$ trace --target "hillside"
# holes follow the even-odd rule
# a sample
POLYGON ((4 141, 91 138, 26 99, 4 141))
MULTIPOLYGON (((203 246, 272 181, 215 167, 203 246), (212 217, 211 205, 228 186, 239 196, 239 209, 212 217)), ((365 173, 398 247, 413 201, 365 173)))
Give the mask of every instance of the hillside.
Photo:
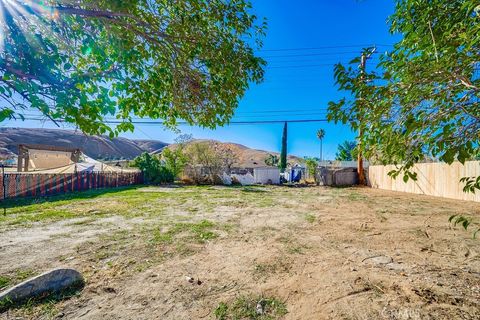
POLYGON ((156 140, 143 140, 137 139, 132 141, 141 148, 141 149, 151 153, 159 153, 167 144, 163 142, 156 140))
MULTIPOLYGON (((17 146, 20 144, 37 144, 50 145, 70 148, 75 147, 79 148, 87 155, 95 159, 132 159, 144 152, 158 153, 169 144, 155 140, 133 140, 121 137, 112 139, 105 136, 87 136, 80 132, 70 130, 46 129, 8 128, 0 128, 0 157, 9 157, 17 154, 17 146)), ((234 143, 222 143, 223 144, 229 146, 238 157, 238 161, 237 166, 250 168, 265 166, 265 159, 270 153, 279 156, 279 153, 271 152, 249 148, 243 145, 234 143)), ((293 163, 303 162, 303 159, 293 156, 288 156, 288 162, 293 163)), ((213 140, 193 140, 214 143, 221 143, 213 140)))
MULTIPOLYGON (((249 168, 261 167, 265 166, 265 160, 269 154, 280 156, 280 154, 276 152, 271 152, 263 150, 253 149, 247 147, 243 145, 234 143, 225 143, 213 140, 195 140, 190 143, 200 142, 219 143, 228 146, 236 154, 238 158, 238 163, 234 166, 249 168)), ((287 161, 292 164, 299 163, 303 163, 304 159, 294 156, 289 155, 287 161)), ((175 143, 170 146, 175 148, 175 143)))
POLYGON ((88 136, 80 132, 69 130, 45 129, 8 128, 0 128, 0 156, 4 157, 18 153, 17 146, 20 144, 40 144, 71 148, 74 147, 80 148, 86 155, 96 159, 132 159, 146 151, 151 152, 162 148, 168 144, 159 141, 141 140, 132 140, 125 138, 117 138, 111 139, 105 136, 88 136))

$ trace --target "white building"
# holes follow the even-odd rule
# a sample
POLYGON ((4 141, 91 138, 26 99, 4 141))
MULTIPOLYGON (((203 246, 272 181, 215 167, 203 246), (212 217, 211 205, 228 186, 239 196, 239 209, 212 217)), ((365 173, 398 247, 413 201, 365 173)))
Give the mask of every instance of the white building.
POLYGON ((275 167, 257 167, 259 168, 254 168, 254 180, 256 184, 280 184, 280 172, 279 168, 275 167))

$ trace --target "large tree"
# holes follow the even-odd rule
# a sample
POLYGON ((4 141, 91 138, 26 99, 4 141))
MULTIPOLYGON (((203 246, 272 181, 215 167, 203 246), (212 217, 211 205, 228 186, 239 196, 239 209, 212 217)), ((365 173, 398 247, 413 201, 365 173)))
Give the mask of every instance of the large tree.
POLYGON ((317 137, 320 141, 320 162, 323 161, 323 140, 325 137, 325 135, 326 133, 324 129, 318 129, 316 133, 317 137))
POLYGON ((212 128, 227 123, 233 114, 240 98, 248 88, 250 83, 262 80, 265 61, 254 55, 254 49, 260 47, 265 28, 252 13, 249 0, 127 0, 50 0, 44 1, 0 0, 0 120, 28 117, 31 109, 39 110, 42 115, 55 121, 63 121, 74 124, 86 133, 116 133, 133 128, 131 121, 132 116, 160 119, 173 128, 181 118, 189 123, 212 128), (116 126, 105 122, 106 116, 116 116, 116 126))
MULTIPOLYGON (((401 35, 402 40, 395 45, 392 51, 381 55, 381 64, 373 71, 355 67, 361 59, 354 59, 349 66, 337 65, 335 69, 335 77, 340 89, 349 92, 349 97, 329 104, 329 116, 331 120, 349 123, 353 128, 363 132, 360 141, 362 152, 384 163, 398 164, 398 169, 392 175, 403 174, 405 180, 416 176, 408 170, 416 163, 429 156, 450 163, 456 160, 463 162, 479 154, 480 132, 480 79, 479 75, 480 59, 480 5, 478 0, 397 0, 395 13, 390 17, 391 32, 401 35)), ((373 51, 365 48, 365 56, 373 51)))

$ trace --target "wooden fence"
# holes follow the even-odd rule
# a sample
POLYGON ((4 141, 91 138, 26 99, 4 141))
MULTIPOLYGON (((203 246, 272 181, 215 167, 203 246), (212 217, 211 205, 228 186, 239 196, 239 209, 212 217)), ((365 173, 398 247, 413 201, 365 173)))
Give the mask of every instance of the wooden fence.
POLYGON ((80 172, 69 174, 45 174, 23 173, 8 173, 2 176, 0 173, 0 199, 10 199, 26 197, 41 197, 62 194, 71 192, 105 188, 113 188, 134 185, 143 183, 143 176, 140 172, 126 173, 88 172, 80 172))
POLYGON ((392 179, 388 174, 391 170, 395 170, 395 166, 391 165, 383 166, 369 166, 369 183, 371 187, 388 190, 413 193, 462 200, 476 201, 480 203, 480 192, 475 194, 463 192, 464 184, 459 181, 464 177, 475 177, 480 176, 480 161, 469 161, 463 165, 457 161, 451 165, 443 163, 427 163, 417 164, 412 171, 417 173, 417 181, 410 180, 406 184, 403 180, 403 175, 399 175, 396 179, 392 179))

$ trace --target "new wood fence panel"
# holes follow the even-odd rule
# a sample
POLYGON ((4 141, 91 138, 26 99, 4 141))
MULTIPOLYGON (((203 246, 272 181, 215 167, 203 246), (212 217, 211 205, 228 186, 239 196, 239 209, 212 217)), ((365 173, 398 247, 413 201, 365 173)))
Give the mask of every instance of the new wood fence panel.
POLYGON ((417 181, 410 179, 406 184, 403 180, 403 174, 395 179, 388 176, 388 172, 396 169, 395 165, 379 166, 369 166, 369 183, 371 187, 380 189, 441 197, 453 199, 473 201, 480 202, 480 191, 475 194, 463 192, 464 184, 459 181, 464 177, 475 177, 480 176, 480 161, 468 161, 463 166, 460 162, 455 162, 451 165, 443 163, 423 163, 415 165, 412 171, 417 173, 417 181))

